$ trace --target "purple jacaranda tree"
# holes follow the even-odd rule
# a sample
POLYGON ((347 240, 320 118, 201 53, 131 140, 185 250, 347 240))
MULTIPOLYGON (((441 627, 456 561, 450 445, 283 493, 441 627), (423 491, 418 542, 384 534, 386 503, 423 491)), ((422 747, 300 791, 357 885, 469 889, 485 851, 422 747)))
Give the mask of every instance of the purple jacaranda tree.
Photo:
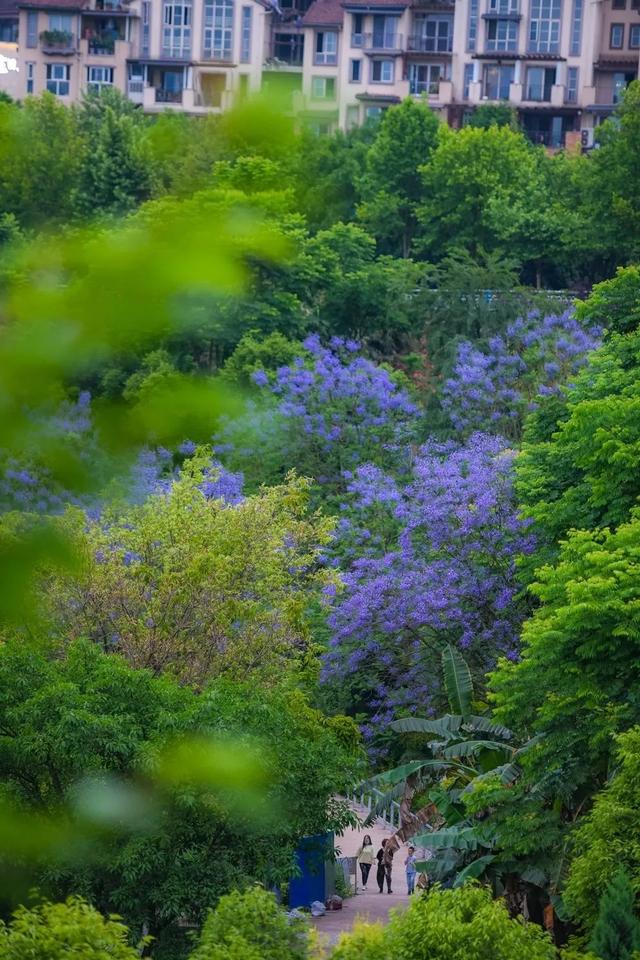
POLYGON ((408 467, 410 446, 415 439, 420 422, 420 411, 401 382, 403 377, 361 356, 357 342, 335 338, 325 347, 317 335, 304 340, 305 355, 272 374, 259 370, 253 374, 254 383, 262 389, 261 401, 242 419, 228 425, 220 438, 226 463, 253 471, 257 481, 278 481, 291 469, 314 479, 327 496, 346 489, 345 475, 360 465, 370 461, 395 473, 408 467))
POLYGON ((485 348, 466 340, 459 343, 452 373, 443 385, 442 406, 454 428, 466 434, 481 430, 501 435, 512 441, 520 437, 524 418, 536 405, 536 397, 557 393, 585 363, 589 352, 599 346, 601 331, 595 327, 585 328, 576 318, 572 311, 542 317, 536 310, 524 318, 520 318, 509 324, 504 333, 491 338, 485 348))
POLYGON ((440 690, 440 652, 447 642, 460 648, 478 676, 494 664, 498 655, 517 656, 519 629, 525 612, 516 573, 518 555, 532 551, 533 541, 526 523, 519 518, 513 491, 513 454, 498 437, 477 433, 461 445, 428 442, 416 455, 409 483, 402 484, 372 465, 357 469, 348 486, 354 505, 345 505, 337 546, 347 567, 344 592, 337 596, 331 620, 332 637, 324 666, 324 681, 337 685, 357 709, 368 715, 363 730, 373 738, 391 717, 416 711, 422 715, 445 707, 440 690))

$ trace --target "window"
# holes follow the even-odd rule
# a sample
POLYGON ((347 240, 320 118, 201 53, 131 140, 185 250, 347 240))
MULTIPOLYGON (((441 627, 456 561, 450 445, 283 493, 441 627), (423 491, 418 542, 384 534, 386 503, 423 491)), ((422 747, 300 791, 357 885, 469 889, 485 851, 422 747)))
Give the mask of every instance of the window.
POLYGON ((630 26, 629 37, 629 47, 632 49, 640 49, 640 24, 634 24, 630 26))
POLYGON ((69 92, 70 66, 66 64, 49 63, 46 67, 46 87, 48 91, 58 96, 68 96, 69 92))
POLYGON ((561 0, 532 0, 531 7, 531 15, 529 37, 529 52, 542 53, 558 53, 560 46, 561 0))
POLYGON ((365 114, 367 120, 377 120, 381 117, 384 108, 380 106, 370 106, 366 108, 365 114))
POLYGON ((473 53, 476 49, 478 19, 478 8, 479 0, 469 0, 469 12, 467 28, 467 50, 473 53))
POLYGON ((409 71, 409 87, 411 95, 420 95, 425 94, 438 95, 440 79, 444 79, 445 71, 444 65, 440 64, 410 64, 409 71))
POLYGON ((352 14, 352 23, 351 46, 355 48, 363 47, 364 43, 364 14, 352 14))
POLYGON ((610 49, 622 49, 624 44, 624 24, 612 24, 610 30, 610 49))
POLYGON ((389 58, 384 60, 373 60, 371 66, 371 82, 384 83, 390 84, 394 82, 394 61, 389 58))
POLYGON ((113 85, 114 71, 113 67, 93 66, 87 66, 87 84, 89 89, 98 92, 104 87, 113 85))
POLYGON ((359 107, 356 105, 348 105, 346 113, 346 125, 348 130, 353 128, 359 124, 359 107))
POLYGON ((412 49, 424 52, 452 52, 453 18, 448 16, 427 16, 425 17, 417 17, 415 23, 415 33, 413 40, 412 49))
POLYGON ((18 39, 18 22, 11 20, 0 20, 0 42, 17 43, 18 39))
POLYGON ((556 72, 555 68, 535 67, 529 67, 527 71, 526 94, 525 99, 530 101, 547 102, 551 101, 551 88, 555 82, 556 72))
POLYGON ((612 9, 621 10, 626 9, 626 0, 612 0, 612 9))
POLYGON ((350 82, 355 83, 360 83, 362 78, 362 61, 359 59, 352 59, 350 62, 349 78, 350 82))
POLYGON ((70 34, 72 33, 73 25, 73 17, 69 14, 50 14, 48 20, 48 29, 51 31, 57 31, 70 34))
POLYGON ((509 100, 510 86, 514 78, 514 65, 485 65, 483 79, 483 96, 490 100, 509 100))
POLYGON ((315 50, 315 57, 314 62, 319 65, 322 64, 335 65, 337 62, 337 45, 338 37, 337 32, 331 31, 320 31, 316 33, 315 50))
POLYGON ((516 51, 518 38, 518 25, 517 21, 511 20, 499 20, 491 20, 487 22, 487 34, 486 49, 491 52, 500 51, 516 51))
POLYGON ((518 14, 518 0, 490 0, 489 5, 489 10, 491 13, 506 14, 518 14))
POLYGON ((35 65, 32 61, 26 64, 26 90, 27 94, 33 94, 34 90, 34 81, 35 65))
POLYGON ((302 66, 303 60, 304 38, 301 34, 295 34, 276 32, 274 36, 274 57, 290 65, 302 66))
POLYGON ((629 84, 635 78, 635 74, 628 74, 621 72, 616 72, 612 74, 613 87, 612 98, 611 98, 613 105, 621 102, 624 92, 629 84))
POLYGON ((142 5, 142 53, 144 56, 148 56, 150 51, 150 31, 151 5, 150 0, 143 0, 142 5))
MULTIPOLYGON (((191 49, 191 3, 165 1, 163 12, 162 55, 169 58, 179 58, 186 59, 190 57, 191 49)), ((206 5, 205 7, 205 21, 206 19, 206 5)))
POLYGON ((470 85, 473 81, 474 77, 474 63, 466 63, 464 66, 463 93, 463 99, 469 99, 469 91, 470 85))
POLYGON ((311 98, 315 100, 331 100, 335 99, 335 78, 327 77, 313 76, 311 84, 311 98))
POLYGON ((252 7, 248 6, 242 6, 241 33, 241 42, 240 61, 244 63, 250 62, 251 58, 251 43, 252 21, 252 7))
POLYGON ((573 5, 571 26, 570 53, 573 56, 579 56, 581 52, 581 39, 582 27, 583 5, 583 0, 573 0, 573 5))
POLYGON ((569 67, 567 71, 566 102, 569 103, 576 103, 578 96, 578 83, 579 71, 577 67, 569 67))
POLYGON ((399 39, 397 33, 397 27, 399 18, 395 16, 374 15, 373 20, 373 29, 372 48, 382 50, 394 50, 398 48, 399 44, 399 39))
POLYGON ((228 61, 232 59, 233 5, 233 0, 205 0, 204 11, 203 57, 208 58, 228 61))
POLYGON ((38 15, 37 11, 27 11, 27 33, 26 44, 27 48, 36 48, 38 41, 38 15))

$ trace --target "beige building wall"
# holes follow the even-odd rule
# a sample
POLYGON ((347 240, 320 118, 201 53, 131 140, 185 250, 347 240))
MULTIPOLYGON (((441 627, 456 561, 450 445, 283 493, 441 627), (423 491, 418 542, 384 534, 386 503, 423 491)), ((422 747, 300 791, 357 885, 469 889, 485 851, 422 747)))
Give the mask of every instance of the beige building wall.
POLYGON ((18 44, 7 42, 0 42, 0 90, 15 99, 19 97, 21 93, 21 80, 18 44))

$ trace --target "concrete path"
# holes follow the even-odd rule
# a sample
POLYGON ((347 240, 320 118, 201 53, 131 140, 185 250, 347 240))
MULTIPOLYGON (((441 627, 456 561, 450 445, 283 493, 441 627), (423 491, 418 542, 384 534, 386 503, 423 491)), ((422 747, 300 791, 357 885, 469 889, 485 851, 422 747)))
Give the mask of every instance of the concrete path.
MULTIPOLYGON (((327 936, 329 944, 335 943, 341 932, 350 930, 357 918, 373 922, 378 921, 387 922, 391 908, 405 907, 409 900, 406 887, 404 860, 407 855, 406 847, 401 847, 394 855, 392 878, 392 894, 379 894, 376 879, 376 862, 373 866, 368 880, 367 891, 362 890, 360 873, 358 868, 358 890, 357 894, 344 900, 342 911, 328 911, 325 916, 312 920, 320 933, 327 936)), ((389 837, 395 832, 379 819, 372 827, 359 830, 350 829, 341 837, 336 837, 337 856, 354 856, 361 845, 362 837, 367 833, 371 836, 375 853, 380 847, 382 839, 389 837)), ((363 808, 353 807, 363 820, 367 814, 363 808)))

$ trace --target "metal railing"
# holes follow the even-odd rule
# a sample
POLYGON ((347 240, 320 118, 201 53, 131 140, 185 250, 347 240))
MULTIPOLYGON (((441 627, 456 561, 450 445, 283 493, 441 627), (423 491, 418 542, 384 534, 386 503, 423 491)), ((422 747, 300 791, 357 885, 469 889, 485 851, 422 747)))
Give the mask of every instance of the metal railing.
MULTIPOLYGON (((113 55, 115 52, 116 39, 95 37, 88 39, 88 52, 93 55, 113 55)), ((118 40, 123 39, 118 36, 118 40)))
POLYGON ((165 90, 161 88, 156 88, 155 95, 155 101, 162 103, 182 103, 183 90, 175 91, 165 90))
POLYGON ((410 80, 410 94, 414 96, 426 95, 435 96, 439 94, 440 81, 430 81, 410 80))
MULTIPOLYGON (((356 790, 349 795, 348 799, 357 804, 363 807, 370 813, 384 795, 382 791, 380 791, 375 788, 356 790)), ((375 815, 394 831, 399 829, 401 824, 400 810, 400 806, 397 801, 391 800, 375 815)))
POLYGON ((75 35, 64 31, 44 31, 39 35, 41 49, 44 53, 61 54, 71 54, 76 52, 77 46, 75 35))
POLYGON ((397 32, 375 33, 377 32, 370 33, 352 34, 352 46, 357 46, 363 49, 374 51, 401 51, 403 48, 403 35, 397 32), (360 42, 353 43, 354 38, 358 38, 360 42))
POLYGON ((142 95, 144 91, 144 79, 128 79, 128 93, 136 95, 142 95))
POLYGON ((444 37, 430 37, 420 34, 414 34, 409 37, 408 42, 408 50, 418 52, 441 53, 452 53, 453 40, 452 35, 444 37))

